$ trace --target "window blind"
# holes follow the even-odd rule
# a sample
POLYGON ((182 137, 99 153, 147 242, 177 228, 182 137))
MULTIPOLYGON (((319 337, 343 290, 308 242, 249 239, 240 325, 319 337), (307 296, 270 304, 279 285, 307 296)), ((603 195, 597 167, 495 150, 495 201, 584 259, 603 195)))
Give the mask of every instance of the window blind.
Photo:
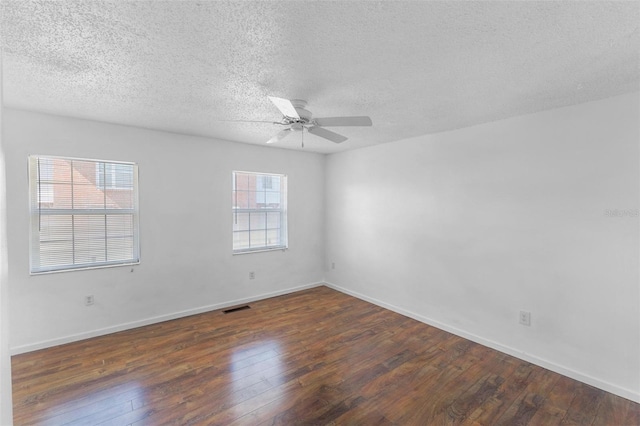
POLYGON ((287 177, 283 175, 233 171, 233 180, 232 200, 233 208, 233 253, 239 253, 266 250, 287 248, 287 177))
POLYGON ((30 266, 31 273, 37 273, 135 263, 139 262, 138 172, 136 164, 71 158, 36 156, 29 156, 30 209, 31 225, 30 266))

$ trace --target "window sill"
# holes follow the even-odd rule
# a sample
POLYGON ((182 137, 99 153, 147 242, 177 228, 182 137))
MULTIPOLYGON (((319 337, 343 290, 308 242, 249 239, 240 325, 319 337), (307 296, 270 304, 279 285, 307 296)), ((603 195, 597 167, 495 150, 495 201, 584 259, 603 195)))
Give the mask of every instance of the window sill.
POLYGON ((122 267, 131 267, 139 265, 140 261, 135 262, 110 264, 72 268, 58 269, 54 270, 42 271, 30 271, 30 276, 35 276, 53 274, 69 272, 90 270, 111 268, 122 267))
POLYGON ((240 255, 256 253, 264 252, 277 251, 284 251, 288 250, 288 247, 283 247, 279 246, 281 247, 266 248, 254 249, 250 249, 239 251, 233 251, 232 255, 240 255))

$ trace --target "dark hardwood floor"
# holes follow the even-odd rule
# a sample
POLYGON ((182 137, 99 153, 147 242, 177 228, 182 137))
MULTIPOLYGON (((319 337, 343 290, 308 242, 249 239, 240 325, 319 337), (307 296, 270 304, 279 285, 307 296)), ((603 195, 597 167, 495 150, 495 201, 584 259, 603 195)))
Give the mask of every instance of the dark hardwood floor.
POLYGON ((351 425, 423 425, 456 424, 483 425, 552 425, 556 424, 605 425, 640 425, 640 405, 328 288, 320 287, 249 304, 252 308, 227 314, 215 311, 12 357, 15 425, 206 425, 210 424, 351 425))

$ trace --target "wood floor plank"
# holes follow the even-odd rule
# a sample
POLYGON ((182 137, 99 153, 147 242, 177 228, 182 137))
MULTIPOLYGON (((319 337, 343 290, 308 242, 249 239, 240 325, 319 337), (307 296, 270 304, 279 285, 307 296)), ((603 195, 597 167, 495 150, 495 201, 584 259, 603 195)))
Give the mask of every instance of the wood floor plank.
MULTIPOLYGON (((603 397, 594 421, 594 425, 606 424, 608 423, 614 425, 632 425, 634 424, 632 419, 626 420, 631 408, 623 399, 613 396, 612 394, 606 393, 603 397)), ((640 419, 634 423, 640 424, 640 419)))
POLYGON ((530 379, 519 395, 499 419, 497 420, 496 425, 515 425, 528 424, 535 414, 545 402, 545 397, 553 387, 559 378, 557 374, 537 366, 532 366, 533 371, 530 379))
POLYGON ((491 365, 495 360, 491 358, 480 358, 480 359, 463 367, 456 367, 455 362, 446 368, 452 370, 453 374, 447 375, 440 385, 433 385, 427 386, 422 383, 418 389, 420 393, 413 395, 414 401, 410 409, 399 418, 389 417, 398 423, 428 424, 459 424, 464 418, 466 411, 459 413, 453 408, 458 400, 463 400, 464 396, 482 377, 491 372, 491 365), (427 401, 423 401, 419 394, 429 391, 434 397, 429 397, 427 401))
POLYGON ((377 410, 369 408, 362 408, 362 404, 357 406, 353 407, 348 411, 335 419, 335 421, 331 424, 340 425, 357 425, 386 426, 395 425, 377 410))
POLYGON ((589 386, 326 287, 319 287, 251 303, 249 309, 228 314, 214 311, 12 357, 15 425, 68 424, 99 425, 230 425, 352 424, 383 425, 467 424, 471 425, 524 424, 538 425, 563 424, 626 425, 640 424, 640 405, 589 386))
MULTIPOLYGON (((531 418, 529 424, 542 426, 549 425, 559 425, 564 418, 572 402, 576 396, 574 392, 578 382, 564 376, 559 376, 551 390, 546 394, 544 403, 531 418)), ((617 398, 621 400, 622 398, 617 398)))
POLYGON ((514 379, 517 381, 517 374, 523 362, 512 357, 504 357, 494 364, 492 371, 496 378, 498 385, 494 392, 486 399, 462 421, 463 424, 478 425, 490 424, 492 425, 496 423, 497 419, 513 401, 519 394, 512 390, 514 379))
POLYGON ((583 383, 576 385, 575 396, 564 417, 561 422, 562 425, 578 425, 589 424, 593 422, 598 411, 599 406, 605 392, 583 383))

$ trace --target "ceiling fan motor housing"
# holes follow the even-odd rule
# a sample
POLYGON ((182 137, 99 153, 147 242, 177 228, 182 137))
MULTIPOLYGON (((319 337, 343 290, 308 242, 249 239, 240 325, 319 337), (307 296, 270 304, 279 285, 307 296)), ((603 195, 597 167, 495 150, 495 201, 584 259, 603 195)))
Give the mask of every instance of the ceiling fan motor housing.
MULTIPOLYGON (((300 123, 304 125, 311 123, 312 117, 312 113, 305 109, 307 102, 299 99, 295 99, 290 101, 293 107, 294 107, 300 118, 299 119, 295 118, 290 118, 290 122, 293 124, 296 123, 300 123)), ((293 130, 301 130, 301 128, 297 128, 292 127, 293 130)))

